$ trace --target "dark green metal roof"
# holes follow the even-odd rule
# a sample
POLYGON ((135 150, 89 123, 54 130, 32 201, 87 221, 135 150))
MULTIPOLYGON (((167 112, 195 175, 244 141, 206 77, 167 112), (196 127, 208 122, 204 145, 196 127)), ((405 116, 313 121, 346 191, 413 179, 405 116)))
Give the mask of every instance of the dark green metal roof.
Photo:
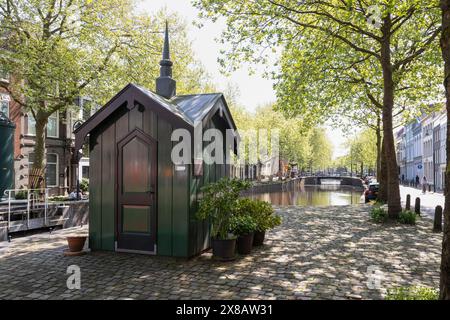
POLYGON ((162 106, 175 115, 179 117, 186 122, 191 125, 195 124, 194 123, 188 116, 186 116, 184 112, 175 104, 174 104, 169 100, 153 92, 138 85, 133 84, 131 85, 139 89, 140 91, 154 100, 155 100, 162 106))
POLYGON ((180 95, 174 97, 169 101, 174 104, 194 123, 197 121, 201 121, 211 110, 214 106, 217 101, 223 96, 219 93, 213 93, 211 94, 180 95))

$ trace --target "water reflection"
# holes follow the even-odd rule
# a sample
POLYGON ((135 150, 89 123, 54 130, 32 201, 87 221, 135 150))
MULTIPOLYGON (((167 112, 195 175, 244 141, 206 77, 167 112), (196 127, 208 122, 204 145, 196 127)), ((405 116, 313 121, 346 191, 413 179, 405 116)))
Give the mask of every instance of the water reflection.
POLYGON ((312 206, 337 206, 359 204, 363 202, 362 196, 363 190, 351 187, 336 185, 322 185, 318 186, 307 186, 295 188, 294 190, 284 191, 278 191, 263 193, 253 193, 247 197, 267 201, 275 205, 289 205, 312 206))

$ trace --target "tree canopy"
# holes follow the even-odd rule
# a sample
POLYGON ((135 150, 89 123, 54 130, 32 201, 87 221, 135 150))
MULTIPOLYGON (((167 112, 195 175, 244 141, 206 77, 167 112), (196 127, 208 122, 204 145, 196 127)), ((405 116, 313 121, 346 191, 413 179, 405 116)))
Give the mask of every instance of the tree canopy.
POLYGON ((102 105, 129 82, 134 82, 153 89, 158 75, 163 39, 163 22, 169 21, 173 52, 171 57, 174 62, 174 75, 177 79, 179 92, 203 91, 208 86, 209 82, 201 65, 193 57, 191 46, 186 34, 186 23, 176 15, 168 15, 164 10, 152 15, 136 12, 136 0, 0 0, 0 35, 2 39, 2 52, 0 56, 0 64, 4 70, 12 75, 10 84, 0 84, 36 121, 36 139, 34 167, 43 168, 45 160, 45 128, 49 117, 56 112, 64 110, 73 105, 77 96, 88 96, 102 105))
MULTIPOLYGON (((397 218, 401 208, 393 129, 393 119, 395 115, 395 108, 403 102, 399 95, 402 90, 409 90, 409 96, 405 94, 406 102, 416 100, 420 95, 417 90, 410 90, 410 84, 419 83, 419 87, 423 87, 427 77, 423 75, 426 71, 422 66, 432 66, 438 62, 436 52, 437 40, 440 33, 440 14, 436 3, 420 0, 372 0, 368 1, 338 0, 308 0, 297 2, 286 0, 263 0, 259 1, 245 0, 198 0, 193 1, 203 13, 203 17, 214 20, 224 16, 226 20, 227 28, 221 39, 231 45, 226 53, 227 61, 234 61, 236 66, 242 61, 264 62, 268 57, 264 53, 267 49, 286 48, 298 48, 296 56, 300 53, 306 56, 299 61, 312 65, 311 69, 306 70, 306 76, 295 71, 290 74, 292 63, 288 57, 277 91, 279 98, 287 102, 278 105, 290 114, 299 114, 310 123, 314 123, 330 115, 330 107, 337 105, 343 108, 359 107, 358 95, 364 98, 368 93, 382 92, 379 99, 370 99, 371 102, 377 101, 381 110, 383 134, 383 154, 386 158, 386 173, 387 183, 382 186, 387 188, 389 212, 390 218, 397 218), (339 77, 356 76, 361 79, 354 83, 369 85, 369 89, 350 86, 341 87, 334 83, 315 86, 315 80, 323 78, 324 68, 328 71, 336 67, 350 71, 350 73, 338 73, 339 77), (345 105, 339 103, 341 98, 357 102, 345 105), (321 56, 327 56, 328 65, 322 65, 321 56), (314 65, 316 59, 320 60, 318 65, 314 65), (369 90, 374 85, 375 92, 369 90), (300 92, 299 98, 294 93, 300 92)), ((367 102, 360 107, 367 107, 367 102)))

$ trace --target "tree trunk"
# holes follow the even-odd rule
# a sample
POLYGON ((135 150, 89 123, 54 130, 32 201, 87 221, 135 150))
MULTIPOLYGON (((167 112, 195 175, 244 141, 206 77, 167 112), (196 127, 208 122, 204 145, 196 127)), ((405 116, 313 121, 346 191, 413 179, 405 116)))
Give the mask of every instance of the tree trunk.
MULTIPOLYGON (((45 139, 46 137, 46 128, 48 117, 45 113, 41 111, 36 111, 36 129, 35 144, 34 151, 33 168, 41 170, 44 169, 46 161, 45 139)), ((37 187, 43 187, 42 183, 37 187)), ((41 181, 44 182, 45 180, 41 181)))
POLYGON ((361 162, 360 169, 361 175, 360 173, 361 179, 364 175, 364 164, 365 163, 361 162))
POLYGON ((387 171, 387 166, 385 148, 384 138, 383 138, 381 143, 380 162, 380 167, 379 174, 377 177, 377 179, 380 185, 379 189, 378 198, 379 202, 387 203, 388 198, 387 171))
POLYGON ((440 43, 445 66, 445 78, 444 83, 446 94, 447 127, 446 140, 446 158, 447 164, 445 176, 445 188, 444 192, 445 196, 444 219, 444 226, 442 247, 440 283, 440 294, 439 298, 443 300, 450 300, 450 162, 450 82, 450 0, 441 0, 442 18, 442 31, 440 43))
POLYGON ((381 168, 381 146, 382 142, 381 127, 381 119, 379 115, 377 118, 376 137, 377 158, 376 163, 376 173, 377 179, 379 179, 381 168))
POLYGON ((388 214, 391 219, 397 219, 401 210, 401 206, 398 173, 398 169, 395 150, 393 130, 393 118, 392 114, 394 103, 394 91, 393 70, 391 58, 391 49, 390 47, 392 22, 390 14, 387 14, 383 19, 383 24, 382 28, 383 34, 383 38, 381 52, 381 64, 383 72, 383 88, 384 92, 383 101, 383 131, 384 143, 387 166, 387 180, 388 210, 388 214))

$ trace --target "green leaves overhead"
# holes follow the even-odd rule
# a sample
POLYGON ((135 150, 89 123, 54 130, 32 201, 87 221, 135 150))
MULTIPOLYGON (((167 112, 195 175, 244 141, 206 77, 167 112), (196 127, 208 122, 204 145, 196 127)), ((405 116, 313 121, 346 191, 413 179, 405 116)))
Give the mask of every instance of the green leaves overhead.
POLYGON ((287 0, 194 0, 194 4, 200 9, 204 18, 210 19, 225 18, 227 27, 221 40, 230 46, 224 53, 227 69, 232 69, 246 62, 255 63, 267 61, 274 48, 281 50, 278 69, 273 72, 279 108, 289 116, 299 116, 305 124, 313 125, 329 120, 337 120, 338 116, 346 116, 360 124, 367 124, 366 118, 361 118, 359 110, 364 110, 372 118, 369 124, 374 125, 378 114, 374 102, 383 103, 383 74, 380 63, 383 19, 389 15, 392 22, 390 29, 391 38, 390 42, 396 97, 394 114, 398 114, 396 121, 401 122, 422 112, 432 103, 440 100, 442 96, 439 77, 442 66, 438 48, 438 39, 440 14, 436 2, 421 0, 391 0, 350 1, 329 0, 325 1, 307 0, 299 2, 287 0))
MULTIPOLYGON (((297 163, 300 168, 305 168, 322 169, 330 165, 333 152, 332 144, 322 128, 311 128, 304 123, 301 118, 296 117, 290 118, 286 118, 282 112, 276 110, 275 105, 268 105, 257 108, 254 114, 247 112, 243 109, 235 105, 229 105, 239 131, 254 130, 267 129, 269 137, 274 130, 279 130, 279 152, 281 158, 292 163, 297 163)), ((249 144, 251 137, 244 137, 242 143, 249 144)), ((247 160, 249 155, 244 155, 247 160)))

